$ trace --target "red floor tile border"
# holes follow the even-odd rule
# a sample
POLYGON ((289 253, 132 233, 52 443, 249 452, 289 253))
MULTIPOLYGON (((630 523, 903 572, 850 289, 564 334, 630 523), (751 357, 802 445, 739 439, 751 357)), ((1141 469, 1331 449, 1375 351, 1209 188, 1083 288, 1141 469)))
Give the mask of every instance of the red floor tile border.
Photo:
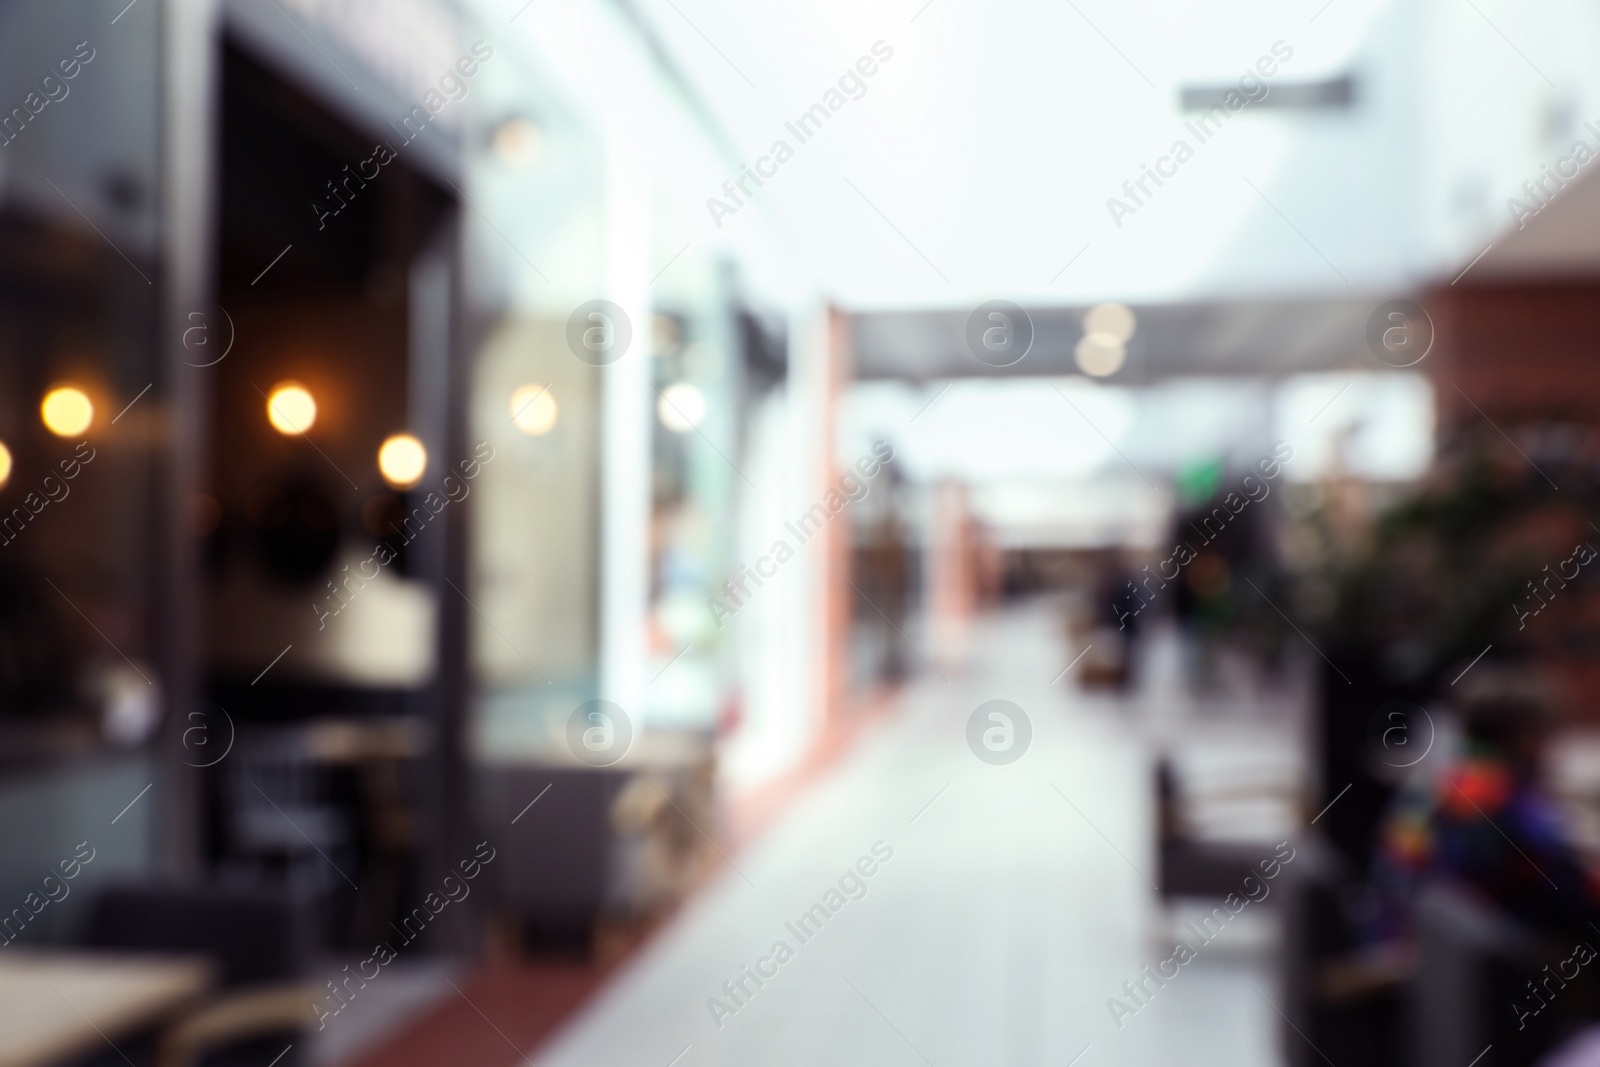
MULTIPOLYGON (((510 1067, 528 1061, 551 1036, 601 989, 610 975, 644 947, 671 916, 664 916, 633 942, 627 952, 605 961, 548 962, 523 960, 486 963, 454 982, 459 989, 401 1031, 345 1063, 340 1067, 427 1067, 466 1062, 481 1067, 510 1067)), ((839 761, 869 726, 886 718, 895 706, 899 688, 883 688, 866 695, 831 720, 808 755, 793 770, 731 802, 726 809, 728 850, 737 851, 765 830, 805 789, 839 761)))
POLYGON ((414 1023, 348 1062, 343 1067, 440 1067, 447 1064, 471 1063, 480 1067, 509 1067, 525 1061, 600 988, 611 969, 588 963, 509 962, 488 965, 454 981, 460 992, 453 992, 414 1023))

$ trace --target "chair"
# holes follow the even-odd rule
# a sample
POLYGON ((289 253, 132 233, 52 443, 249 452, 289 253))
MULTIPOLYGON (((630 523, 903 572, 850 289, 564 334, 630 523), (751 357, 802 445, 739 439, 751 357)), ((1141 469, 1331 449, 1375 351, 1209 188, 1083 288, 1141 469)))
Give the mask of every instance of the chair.
MULTIPOLYGON (((1561 943, 1549 944, 1473 898, 1450 888, 1436 886, 1427 888, 1416 901, 1415 916, 1419 945, 1419 966, 1410 999, 1412 1067, 1457 1067, 1482 1054, 1481 1067, 1533 1064, 1564 1037, 1560 1011, 1534 1018, 1530 1025, 1516 1026, 1515 1002, 1530 998, 1521 983, 1538 975, 1541 966, 1564 956, 1561 943)), ((1580 1002, 1577 991, 1566 994, 1566 1005, 1580 1002)))
POLYGON ((230 863, 243 869, 281 876, 295 893, 325 893, 343 886, 342 873, 357 856, 355 837, 348 813, 334 800, 332 774, 301 751, 299 731, 252 731, 241 738, 235 757, 220 769, 225 804, 224 821, 230 863), (342 861, 335 868, 329 857, 342 861))
POLYGON ((1276 892, 1283 915, 1283 940, 1279 976, 1281 996, 1276 1005, 1284 1018, 1280 1033, 1284 1061, 1293 1067, 1319 1067, 1329 1061, 1339 1064, 1359 1063, 1366 1067, 1401 1067, 1405 1064, 1405 996, 1415 970, 1414 953, 1404 944, 1365 946, 1347 908, 1353 884, 1338 852, 1313 831, 1294 841, 1299 855, 1281 874, 1276 892))
MULTIPOLYGON (((189 887, 156 884, 114 887, 99 896, 91 916, 88 940, 92 946, 110 949, 204 954, 218 967, 219 994, 192 1010, 162 1032, 157 1042, 156 1067, 191 1067, 204 1061, 214 1067, 224 1067, 236 1060, 258 1063, 263 1050, 270 1059, 281 1043, 302 1047, 304 1043, 297 1035, 314 1021, 311 986, 293 980, 300 968, 303 941, 293 908, 281 898, 258 891, 203 886, 189 887)), ((286 1054, 276 1067, 295 1067, 301 1057, 286 1054)))

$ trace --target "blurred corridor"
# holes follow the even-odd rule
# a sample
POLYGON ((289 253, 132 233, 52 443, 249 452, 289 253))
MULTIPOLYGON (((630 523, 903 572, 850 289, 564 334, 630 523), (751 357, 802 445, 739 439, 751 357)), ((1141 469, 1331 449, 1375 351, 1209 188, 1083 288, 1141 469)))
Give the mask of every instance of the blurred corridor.
POLYGON ((1600 387, 1600 5, 1594 0, 1072 0, 759 3, 695 0, 0 0, 0 1067, 367 1067, 790 1064, 1600 1067, 1600 387))
POLYGON ((1023 1064, 1067 1062, 1090 1046, 1100 1063, 1199 1062, 1258 1064, 1277 1062, 1269 1039, 1272 1010, 1247 982, 1269 997, 1275 986, 1266 945, 1274 932, 1270 918, 1226 930, 1150 1002, 1149 1013, 1115 1022, 1104 1002, 1170 950, 1153 884, 1159 866, 1148 835, 1153 747, 1136 700, 1084 693, 1066 679, 1051 687, 1060 658, 1047 613, 1035 607, 981 620, 961 663, 924 671, 897 697, 898 711, 770 830, 730 860, 715 883, 641 959, 636 969, 593 1004, 541 1062, 555 1064, 665 1060, 689 1044, 683 1063, 775 1063, 993 1062, 1023 1064), (972 708, 997 697, 1024 707, 1034 732, 1026 755, 1014 764, 990 767, 976 760, 961 740, 972 708), (851 896, 821 928, 794 925, 839 885, 851 896), (872 877, 840 880, 862 857, 882 859, 872 877), (707 997, 732 1007, 742 980, 747 1004, 726 1017, 705 1007, 707 997), (778 941, 794 949, 793 960, 760 964, 778 941), (743 970, 758 965, 777 973, 758 987, 743 970))

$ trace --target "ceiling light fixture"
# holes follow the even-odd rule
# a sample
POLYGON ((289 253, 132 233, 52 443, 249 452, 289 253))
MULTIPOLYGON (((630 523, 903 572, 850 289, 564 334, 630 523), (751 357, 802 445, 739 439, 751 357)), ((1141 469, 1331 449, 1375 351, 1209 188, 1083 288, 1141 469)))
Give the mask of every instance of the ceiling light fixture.
POLYGON ((1105 334, 1125 344, 1134 334, 1137 322, 1134 312, 1124 305, 1117 303, 1103 303, 1090 309, 1083 320, 1086 334, 1105 334))
POLYGON ((267 401, 267 416, 272 427, 280 433, 291 436, 304 434, 315 424, 317 413, 317 404, 311 393, 298 382, 284 381, 275 385, 269 394, 267 401))
POLYGON ((1122 341, 1110 334, 1098 333, 1089 333, 1078 342, 1075 352, 1076 363, 1082 372, 1093 377, 1106 377, 1116 373, 1125 363, 1126 350, 1122 341))
POLYGON ((92 403, 86 393, 74 386, 60 386, 50 390, 45 396, 41 404, 41 416, 45 425, 53 434, 63 437, 79 435, 91 425, 94 411, 92 403))
POLYGON ((387 484, 396 489, 407 489, 417 484, 425 473, 427 462, 426 450, 420 441, 411 434, 402 433, 391 436, 384 441, 378 452, 378 467, 387 484))
POLYGON ((541 436, 553 429, 558 417, 558 406, 548 386, 525 385, 512 392, 509 404, 512 421, 518 430, 529 436, 541 436))
POLYGON ((697 427, 704 418, 707 410, 706 398, 701 390, 692 384, 685 382, 680 382, 672 385, 662 392, 657 407, 658 415, 664 425, 670 430, 677 433, 686 433, 697 427))

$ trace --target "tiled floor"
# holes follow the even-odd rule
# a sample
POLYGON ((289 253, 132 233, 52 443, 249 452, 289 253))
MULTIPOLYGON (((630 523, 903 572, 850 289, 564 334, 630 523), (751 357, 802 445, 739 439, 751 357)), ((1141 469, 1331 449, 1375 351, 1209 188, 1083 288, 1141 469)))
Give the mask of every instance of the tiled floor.
MULTIPOLYGON (((697 900, 533 1059, 542 1067, 589 1067, 596 1064, 703 1065, 1068 1064, 1214 1063, 1240 1067, 1277 1062, 1278 1025, 1259 937, 1228 946, 1228 930, 1118 1027, 1107 1004, 1143 967, 1172 953, 1147 875, 1153 875, 1149 758, 1121 702, 1049 684, 1063 662, 1051 632, 1035 619, 1013 617, 988 624, 981 662, 940 665, 949 682, 930 674, 907 691, 905 712, 872 735, 758 839, 697 900), (989 766, 968 751, 964 728, 976 705, 999 697, 1025 710, 1035 735, 1026 756, 1009 766, 989 766), (840 878, 877 848, 870 879, 840 878), (834 908, 818 929, 798 923, 816 904, 834 908), (745 967, 765 970, 759 987, 745 967)), ((504 1017, 484 1011, 498 1026, 535 1007, 506 999, 504 1017)))
MULTIPOLYGON (((716 880, 602 988, 597 972, 583 967, 499 967, 465 979, 419 1024, 361 1057, 359 1067, 532 1062, 540 1067, 756 1065, 1061 1065, 1208 1064, 1248 1067, 1277 1063, 1280 1028, 1267 960, 1273 928, 1265 913, 1226 930, 1175 977, 1148 995, 1136 1013, 1113 1018, 1111 997, 1130 1003, 1122 985, 1171 954, 1173 917, 1155 902, 1149 714, 1134 712, 1146 702, 1077 691, 1070 676, 1051 686, 1067 658, 1044 613, 1008 615, 979 625, 970 662, 942 664, 903 693, 903 710, 872 725, 856 747, 735 855, 716 880), (1032 723, 1032 744, 1021 759, 1003 767, 981 762, 966 745, 967 718, 991 698, 1015 702, 1032 723), (799 923, 818 904, 826 921, 799 923)), ((1156 730, 1167 746, 1184 731, 1156 730)))

